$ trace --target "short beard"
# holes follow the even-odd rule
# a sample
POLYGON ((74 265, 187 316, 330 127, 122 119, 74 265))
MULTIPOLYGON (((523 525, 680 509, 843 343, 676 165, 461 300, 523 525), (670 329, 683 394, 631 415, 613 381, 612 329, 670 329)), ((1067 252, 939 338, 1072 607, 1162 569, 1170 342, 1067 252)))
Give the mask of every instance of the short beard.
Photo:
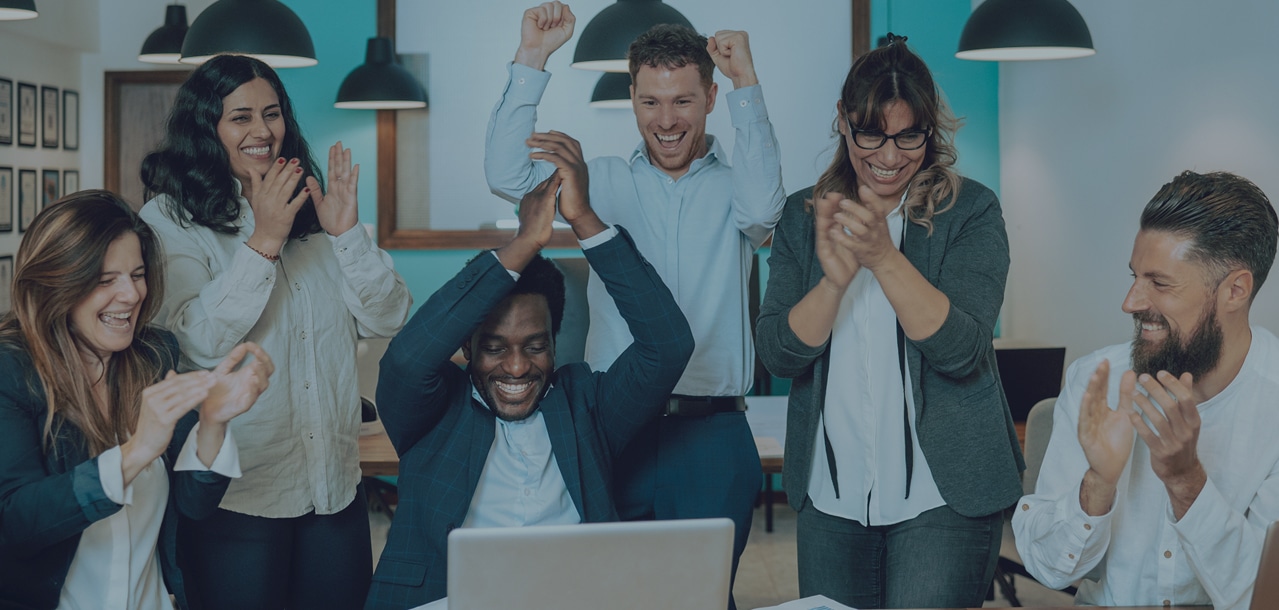
POLYGON ((1215 368, 1220 360, 1225 337, 1216 315, 1217 310, 1215 301, 1206 309, 1194 333, 1186 341, 1160 316, 1140 312, 1133 314, 1135 325, 1135 336, 1131 346, 1131 369, 1138 374, 1149 374, 1153 376, 1160 371, 1166 371, 1177 377, 1189 372, 1197 380, 1215 368), (1162 323, 1167 329, 1167 336, 1160 346, 1154 346, 1142 337, 1142 321, 1162 323))

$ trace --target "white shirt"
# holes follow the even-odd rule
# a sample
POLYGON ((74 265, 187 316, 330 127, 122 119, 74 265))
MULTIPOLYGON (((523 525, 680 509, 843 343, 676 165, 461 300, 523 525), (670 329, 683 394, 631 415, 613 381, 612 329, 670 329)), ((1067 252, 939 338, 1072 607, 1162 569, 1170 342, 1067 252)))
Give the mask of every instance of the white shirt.
MULTIPOLYGON (((768 238, 781 215, 786 196, 782 185, 779 150, 759 84, 730 91, 725 98, 735 135, 732 167, 717 139, 708 135, 708 153, 692 162, 687 173, 676 180, 650 162, 643 142, 628 157, 598 157, 589 161, 591 204, 602 220, 626 227, 636 246, 666 284, 690 324, 697 347, 673 393, 702 396, 742 396, 752 387, 755 358, 750 323, 747 286, 756 248, 768 238)), ((490 119, 485 144, 485 175, 493 191, 515 202, 553 172, 555 167, 546 161, 531 162, 525 141, 535 128, 537 107, 551 74, 513 62, 507 86, 490 119)), ((633 341, 628 327, 597 274, 591 269, 587 287, 590 323, 585 348, 587 362, 596 370, 606 370, 633 341)))
POLYGON ((147 203, 140 213, 161 238, 167 261, 165 302, 158 322, 177 336, 184 368, 214 368, 237 343, 255 341, 272 357, 277 371, 253 408, 230 422, 240 447, 245 476, 230 483, 220 507, 243 514, 276 518, 335 513, 351 503, 360 479, 358 440, 360 396, 355 359, 357 337, 392 336, 405 324, 412 298, 387 254, 375 246, 359 224, 335 238, 324 233, 287 241, 275 264, 244 245, 254 226, 250 204, 240 196, 241 230, 232 236, 197 225, 182 227, 164 212, 158 199, 147 203))
MULTIPOLYGON (((158 457, 138 474, 127 487, 123 481, 121 448, 116 446, 99 455, 98 466, 100 481, 106 497, 124 507, 105 519, 95 522, 83 531, 61 592, 58 608, 62 610, 167 610, 173 608, 158 563, 157 543, 169 493, 169 479, 162 458, 158 457)), ((212 471, 232 478, 240 476, 238 452, 231 433, 227 433, 211 468, 206 468, 197 455, 196 434, 199 428, 198 423, 188 436, 174 467, 175 471, 212 471)))
MULTIPOLYGON (((921 448, 915 428, 916 413, 909 371, 903 386, 902 366, 898 367, 897 316, 875 275, 865 268, 857 273, 842 297, 830 339, 830 369, 823 413, 816 430, 809 493, 815 509, 868 526, 898 524, 944 504, 921 448), (902 411, 903 399, 908 410, 913 451, 913 466, 910 493, 906 498, 905 423, 902 411), (833 449, 840 493, 837 498, 830 473, 824 435, 828 435, 833 449)), ((899 249, 904 225, 901 202, 887 217, 888 231, 899 249)))
POLYGON ((1266 329, 1253 326, 1251 347, 1237 376, 1222 392, 1197 407, 1202 421, 1196 450, 1209 478, 1204 489, 1179 522, 1174 519, 1165 487, 1151 469, 1149 448, 1137 435, 1132 455, 1119 481, 1117 497, 1109 514, 1090 518, 1079 505, 1079 489, 1088 465, 1077 438, 1078 408, 1089 378, 1104 357, 1112 363, 1107 402, 1115 409, 1121 373, 1130 368, 1129 344, 1110 346, 1073 362, 1055 409, 1052 434, 1034 494, 1022 498, 1014 513, 1013 528, 1018 550, 1027 569, 1044 585, 1059 589, 1081 578, 1076 603, 1099 605, 1212 605, 1218 610, 1245 610, 1249 603, 1267 525, 1279 518, 1279 444, 1274 441, 1279 426, 1279 341, 1266 329))

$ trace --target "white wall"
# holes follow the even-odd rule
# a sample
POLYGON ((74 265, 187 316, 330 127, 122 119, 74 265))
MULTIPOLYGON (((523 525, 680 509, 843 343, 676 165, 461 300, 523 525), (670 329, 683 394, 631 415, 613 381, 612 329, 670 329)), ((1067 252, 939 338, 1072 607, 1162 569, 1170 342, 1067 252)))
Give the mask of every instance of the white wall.
MULTIPOLYGON (((430 146, 432 219, 437 228, 476 228, 476 217, 460 218, 445 215, 489 205, 487 217, 513 216, 511 205, 489 193, 483 174, 483 137, 490 113, 501 94, 506 76, 505 67, 517 50, 522 12, 537 3, 529 0, 487 0, 483 2, 399 2, 397 44, 400 53, 429 53, 430 61, 429 93, 431 105, 430 146)), ((671 5, 679 9, 700 33, 711 34, 720 29, 740 29, 749 32, 753 57, 782 153, 784 186, 789 193, 811 185, 828 162, 833 142, 830 136, 838 90, 851 62, 850 5, 846 0, 825 0, 782 3, 775 0, 672 0, 671 5)), ((632 110, 590 109, 588 101, 600 73, 569 68, 573 52, 587 22, 614 0, 574 0, 571 5, 578 22, 573 38, 551 57, 546 69, 554 74, 539 109, 538 130, 558 129, 580 139, 587 158, 605 155, 628 156, 640 140, 632 110)), ((720 94, 706 131, 717 136, 731 156, 733 134, 724 97, 733 85, 716 71, 720 94)))
MULTIPOLYGON (((1184 169, 1233 171, 1256 182, 1276 204, 1279 200, 1279 123, 1275 109, 1279 94, 1279 40, 1272 31, 1279 22, 1279 4, 1268 0, 1071 0, 1088 22, 1098 54, 1089 58, 1050 62, 1003 63, 1000 70, 1000 130, 1002 198, 1012 249, 1012 263, 1004 313, 1004 332, 1018 342, 1067 345, 1069 361, 1102 346, 1125 341, 1132 335, 1132 319, 1119 309, 1131 280, 1127 266, 1142 207, 1161 186, 1184 169)), ((1252 307, 1252 322, 1279 332, 1279 280, 1272 275, 1252 307)))

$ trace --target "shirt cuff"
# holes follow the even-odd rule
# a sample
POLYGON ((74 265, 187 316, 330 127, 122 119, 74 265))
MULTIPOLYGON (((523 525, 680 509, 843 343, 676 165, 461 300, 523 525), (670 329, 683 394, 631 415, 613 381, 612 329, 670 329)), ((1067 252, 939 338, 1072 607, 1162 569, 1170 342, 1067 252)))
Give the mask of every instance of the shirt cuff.
POLYGON ((730 91, 726 96, 732 125, 736 126, 768 120, 768 115, 762 92, 762 87, 758 84, 730 91))
POLYGON ((1165 519, 1182 539, 1192 545, 1211 544, 1221 538, 1223 524, 1228 522, 1232 509, 1229 503, 1215 486, 1211 478, 1208 478, 1198 496, 1179 521, 1175 517, 1170 503, 1165 512, 1165 519))
POLYGON ((127 487, 123 483, 122 460, 122 452, 120 446, 115 446, 99 455, 97 460, 100 483, 106 496, 113 502, 120 505, 131 505, 132 501, 133 489, 131 485, 127 487))
POLYGON ((353 263, 366 253, 372 247, 372 241, 362 224, 357 223, 352 227, 338 236, 330 236, 334 252, 341 266, 346 266, 353 263))
POLYGON ((614 225, 607 225, 606 229, 595 235, 584 240, 579 240, 579 244, 584 251, 600 245, 612 239, 618 235, 618 231, 614 225))
POLYGON ((506 97, 519 101, 537 105, 542 98, 543 94, 551 76, 549 72, 538 70, 512 61, 508 66, 509 82, 506 97))
POLYGON ((190 432, 174 465, 174 471, 210 471, 231 478, 238 478, 242 475, 238 455, 238 450, 229 426, 224 436, 223 442, 211 466, 207 468, 199 458, 197 452, 197 435, 201 424, 197 423, 190 432))
MULTIPOLYGON (((518 282, 521 276, 520 273, 509 269, 506 270, 504 266, 503 267, 511 277, 514 281, 518 282)), ((490 250, 490 252, 494 258, 498 260, 498 264, 502 265, 500 258, 497 254, 496 250, 490 250)))

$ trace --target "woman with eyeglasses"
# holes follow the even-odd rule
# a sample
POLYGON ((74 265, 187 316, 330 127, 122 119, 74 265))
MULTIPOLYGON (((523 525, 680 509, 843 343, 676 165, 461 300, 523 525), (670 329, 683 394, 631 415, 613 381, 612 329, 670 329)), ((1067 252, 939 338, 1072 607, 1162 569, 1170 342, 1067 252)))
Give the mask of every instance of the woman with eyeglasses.
POLYGON ((798 511, 797 556, 801 597, 820 594, 855 607, 979 607, 992 581, 1002 534, 1003 511, 1019 499, 1024 463, 996 369, 992 338, 1003 297, 1009 262, 1008 243, 999 203, 989 188, 956 174, 953 138, 958 123, 941 98, 926 64, 892 33, 887 45, 859 57, 850 69, 836 105, 839 142, 833 161, 815 186, 791 195, 773 238, 769 278, 756 330, 760 358, 774 375, 793 379, 789 397, 784 482, 791 505, 798 511))

